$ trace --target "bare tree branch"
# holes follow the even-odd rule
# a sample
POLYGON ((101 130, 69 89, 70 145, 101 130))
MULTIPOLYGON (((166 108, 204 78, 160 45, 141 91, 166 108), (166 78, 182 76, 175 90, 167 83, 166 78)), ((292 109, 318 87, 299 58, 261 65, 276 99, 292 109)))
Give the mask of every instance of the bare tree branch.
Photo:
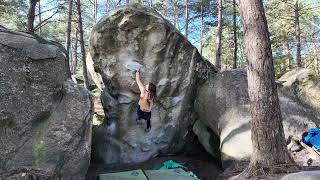
POLYGON ((38 16, 46 12, 56 9, 62 7, 59 5, 53 8, 49 9, 48 9, 44 11, 42 11, 42 12, 35 15, 36 16, 38 16))
MULTIPOLYGON (((37 30, 44 25, 42 25, 42 24, 49 20, 55 15, 58 13, 58 10, 56 10, 55 13, 54 12, 51 16, 44 20, 33 29, 37 30)), ((47 24, 47 23, 46 22, 46 24, 47 24)))

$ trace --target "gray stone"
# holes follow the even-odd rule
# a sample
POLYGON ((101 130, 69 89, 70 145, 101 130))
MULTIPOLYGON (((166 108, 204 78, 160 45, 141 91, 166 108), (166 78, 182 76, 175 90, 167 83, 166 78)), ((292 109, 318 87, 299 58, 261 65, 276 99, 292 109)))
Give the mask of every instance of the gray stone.
POLYGON ((51 172, 47 172, 40 169, 36 169, 24 167, 19 169, 18 169, 6 173, 1 175, 0 177, 4 177, 5 179, 6 180, 27 180, 34 179, 45 180, 49 180, 58 179, 58 175, 56 175, 51 172))
MULTIPOLYGON (((41 60, 51 58, 56 58, 57 56, 57 52, 58 48, 55 44, 49 43, 40 38, 36 38, 32 35, 20 32, 16 32, 4 30, 3 29, 0 33, 0 41, 2 45, 15 49, 21 52, 21 54, 26 54, 26 56, 34 60, 40 59, 41 60)), ((63 56, 65 55, 64 53, 63 56)))
POLYGON ((292 96, 292 97, 297 99, 305 105, 310 107, 311 108, 315 109, 315 111, 319 112, 318 115, 320 118, 320 80, 315 78, 314 80, 313 77, 315 73, 316 75, 316 73, 309 69, 303 68, 297 68, 290 71, 288 72, 282 76, 279 80, 282 84, 283 85, 283 89, 286 89, 287 94, 292 96))
POLYGON ((203 123, 202 122, 201 120, 197 120, 194 124, 193 127, 193 131, 197 136, 199 141, 203 146, 208 153, 209 153, 214 157, 218 159, 220 159, 220 151, 219 142, 220 140, 218 136, 214 134, 210 128, 203 123))
POLYGON ((130 60, 126 62, 126 68, 129 70, 134 72, 142 66, 141 64, 133 60, 130 60))
POLYGON ((5 29, 0 29, 0 115, 0 175, 24 167, 39 169, 48 172, 60 174, 65 179, 77 178, 78 179, 83 179, 90 162, 91 126, 92 107, 89 92, 75 84, 71 79, 68 65, 63 49, 55 44, 38 37, 28 34, 20 32, 16 32, 5 29))
POLYGON ((108 164, 117 163, 138 163, 149 159, 161 153, 170 154, 181 151, 187 140, 188 127, 192 126, 196 116, 193 105, 197 88, 199 84, 203 83, 210 73, 214 73, 214 67, 207 61, 203 60, 198 52, 178 30, 158 13, 150 8, 135 4, 128 6, 122 6, 113 10, 99 21, 93 28, 90 39, 90 50, 94 63, 95 68, 102 77, 105 87, 101 96, 108 120, 94 137, 94 146, 96 158, 108 164), (136 124, 136 111, 138 107, 139 90, 135 80, 135 70, 141 67, 141 78, 144 83, 151 82, 157 85, 157 96, 151 119, 151 131, 147 133, 143 131, 146 127, 146 121, 141 125, 136 124), (148 142, 148 147, 143 143, 148 142), (112 129, 107 127, 113 125, 112 129))
MULTIPOLYGON (((251 136, 250 114, 249 109, 249 101, 247 87, 247 79, 246 72, 242 70, 232 70, 222 72, 210 77, 199 89, 195 104, 195 107, 199 115, 199 119, 212 129, 220 138, 220 146, 223 165, 226 166, 228 161, 234 161, 249 160, 252 151, 251 136)), ((278 92, 283 120, 283 124, 285 136, 294 135, 299 136, 310 128, 318 126, 320 121, 312 109, 307 108, 291 97, 286 94, 284 89, 278 89, 278 92)))
POLYGON ((158 86, 162 86, 167 84, 170 80, 165 78, 161 79, 158 83, 158 86))
MULTIPOLYGON (((102 79, 100 75, 96 72, 95 71, 94 67, 94 63, 91 57, 90 53, 87 53, 86 58, 86 65, 88 74, 89 84, 90 86, 94 85, 98 87, 97 88, 101 91, 104 88, 103 85, 102 79)), ((83 81, 83 76, 82 79, 83 81)))
POLYGON ((319 180, 320 178, 320 171, 303 171, 301 172, 289 174, 281 178, 281 180, 319 180))

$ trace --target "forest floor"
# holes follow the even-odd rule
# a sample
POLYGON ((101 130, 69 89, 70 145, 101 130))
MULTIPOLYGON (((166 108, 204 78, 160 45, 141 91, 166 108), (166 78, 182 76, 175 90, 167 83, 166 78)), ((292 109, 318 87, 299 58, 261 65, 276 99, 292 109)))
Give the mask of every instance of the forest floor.
MULTIPOLYGON (((99 180, 99 174, 127 171, 139 169, 146 170, 153 170, 156 168, 161 166, 165 161, 172 160, 181 163, 185 163, 189 171, 193 172, 199 179, 204 180, 214 180, 227 179, 240 173, 248 166, 249 162, 245 161, 233 164, 223 171, 220 164, 218 160, 214 159, 209 153, 207 153, 199 142, 198 142, 185 152, 181 154, 173 156, 163 156, 154 158, 146 162, 139 164, 129 164, 118 166, 113 166, 101 164, 93 163, 90 166, 87 173, 86 180, 99 180)), ((320 156, 310 152, 304 148, 300 151, 296 153, 291 154, 294 160, 302 171, 320 170, 320 156), (312 159, 311 163, 307 163, 311 159, 312 159)), ((100 116, 104 116, 102 105, 99 97, 95 97, 95 113, 100 116)), ((277 180, 286 175, 287 174, 277 174, 275 175, 267 175, 262 177, 258 177, 255 179, 260 179, 277 180)))
MULTIPOLYGON (((291 153, 291 155, 293 159, 299 167, 301 172, 302 171, 315 171, 315 170, 319 171, 320 169, 320 156, 313 153, 304 148, 303 149, 295 153, 291 153)), ((243 162, 233 164, 228 167, 228 168, 224 170, 222 174, 220 174, 220 178, 223 179, 228 179, 239 174, 249 165, 249 161, 241 161, 243 162)), ((263 176, 256 177, 255 179, 274 180, 278 180, 282 178, 284 176, 288 174, 286 173, 282 173, 284 174, 272 174, 274 175, 267 174, 263 176)))
MULTIPOLYGON (((206 151, 199 142, 190 146, 185 151, 178 155, 172 156, 163 156, 154 158, 146 162, 140 164, 132 165, 134 164, 129 164, 118 166, 113 166, 95 163, 92 163, 89 168, 87 173, 86 180, 99 180, 99 174, 117 172, 134 170, 138 169, 147 170, 152 170, 156 168, 161 166, 165 161, 172 160, 179 163, 185 163, 189 171, 191 171, 195 174, 202 180, 210 180, 219 179, 219 174, 222 173, 219 161, 215 159, 208 153, 206 151)), ((94 99, 95 113, 100 116, 104 117, 103 108, 99 96, 95 96, 94 99)), ((103 123, 97 121, 97 125, 103 123)), ((103 120, 104 118, 100 118, 103 120)))
POLYGON ((185 163, 189 171, 192 171, 196 176, 202 180, 211 180, 220 179, 219 176, 222 171, 217 162, 210 154, 201 149, 197 152, 187 153, 174 156, 157 157, 150 160, 141 164, 133 165, 111 166, 100 164, 91 164, 88 171, 87 175, 86 180, 98 180, 99 174, 115 172, 127 171, 139 169, 146 170, 152 170, 158 167, 162 166, 163 163, 168 160, 172 160, 179 163, 185 163))
MULTIPOLYGON (((156 168, 161 166, 165 161, 170 160, 181 163, 185 163, 189 170, 196 174, 199 179, 204 180, 214 180, 227 179, 240 173, 247 167, 249 162, 242 162, 232 166, 228 168, 223 172, 218 162, 211 155, 206 152, 202 148, 199 150, 174 156, 157 157, 143 163, 135 165, 131 165, 111 166, 100 164, 91 164, 88 171, 87 175, 86 180, 98 180, 99 174, 117 172, 134 170, 138 169, 147 170, 152 170, 156 168)), ((320 157, 312 157, 309 152, 305 149, 304 149, 294 154, 292 154, 293 158, 302 171, 320 170, 320 157), (311 163, 308 167, 307 162, 310 157, 315 160, 311 163)), ((255 178, 258 179, 277 180, 288 174, 277 174, 275 175, 269 175, 255 178)))

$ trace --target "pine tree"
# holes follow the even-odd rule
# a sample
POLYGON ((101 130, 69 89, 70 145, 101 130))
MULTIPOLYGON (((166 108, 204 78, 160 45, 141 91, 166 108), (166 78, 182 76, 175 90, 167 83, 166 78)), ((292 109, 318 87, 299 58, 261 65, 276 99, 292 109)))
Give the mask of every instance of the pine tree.
POLYGON ((28 15, 28 19, 27 28, 28 32, 33 33, 34 33, 34 28, 35 12, 36 7, 37 3, 41 0, 29 0, 29 6, 28 15))
POLYGON ((266 18, 263 5, 261 0, 241 0, 239 4, 240 8, 240 13, 245 35, 244 38, 246 55, 248 60, 248 69, 247 73, 248 77, 248 91, 250 100, 251 122, 251 127, 253 150, 249 166, 246 170, 239 175, 239 177, 244 179, 265 174, 284 173, 295 171, 298 169, 287 151, 283 128, 279 102, 275 80, 271 46, 266 18))
POLYGON ((78 20, 79 36, 79 40, 81 51, 81 57, 83 69, 84 87, 85 86, 88 90, 89 88, 88 82, 89 84, 88 77, 86 63, 86 55, 84 39, 83 26, 82 19, 81 4, 81 0, 77 0, 77 4, 78 20))
POLYGON ((223 7, 222 0, 219 0, 218 9, 218 24, 216 38, 216 49, 215 54, 216 52, 215 59, 215 65, 218 70, 222 69, 221 68, 221 48, 222 30, 222 15, 223 7))

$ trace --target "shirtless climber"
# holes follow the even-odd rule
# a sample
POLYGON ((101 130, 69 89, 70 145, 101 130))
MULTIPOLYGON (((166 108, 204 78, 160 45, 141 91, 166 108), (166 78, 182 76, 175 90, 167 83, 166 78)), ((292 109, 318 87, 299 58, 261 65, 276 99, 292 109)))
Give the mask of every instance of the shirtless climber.
POLYGON ((156 86, 152 83, 149 82, 146 86, 143 85, 140 79, 140 70, 139 68, 136 72, 136 81, 139 87, 140 93, 139 106, 137 110, 137 118, 136 120, 138 124, 142 118, 143 119, 147 121, 147 127, 144 131, 149 132, 151 128, 151 121, 150 123, 151 116, 151 112, 153 107, 154 101, 156 97, 156 86))

